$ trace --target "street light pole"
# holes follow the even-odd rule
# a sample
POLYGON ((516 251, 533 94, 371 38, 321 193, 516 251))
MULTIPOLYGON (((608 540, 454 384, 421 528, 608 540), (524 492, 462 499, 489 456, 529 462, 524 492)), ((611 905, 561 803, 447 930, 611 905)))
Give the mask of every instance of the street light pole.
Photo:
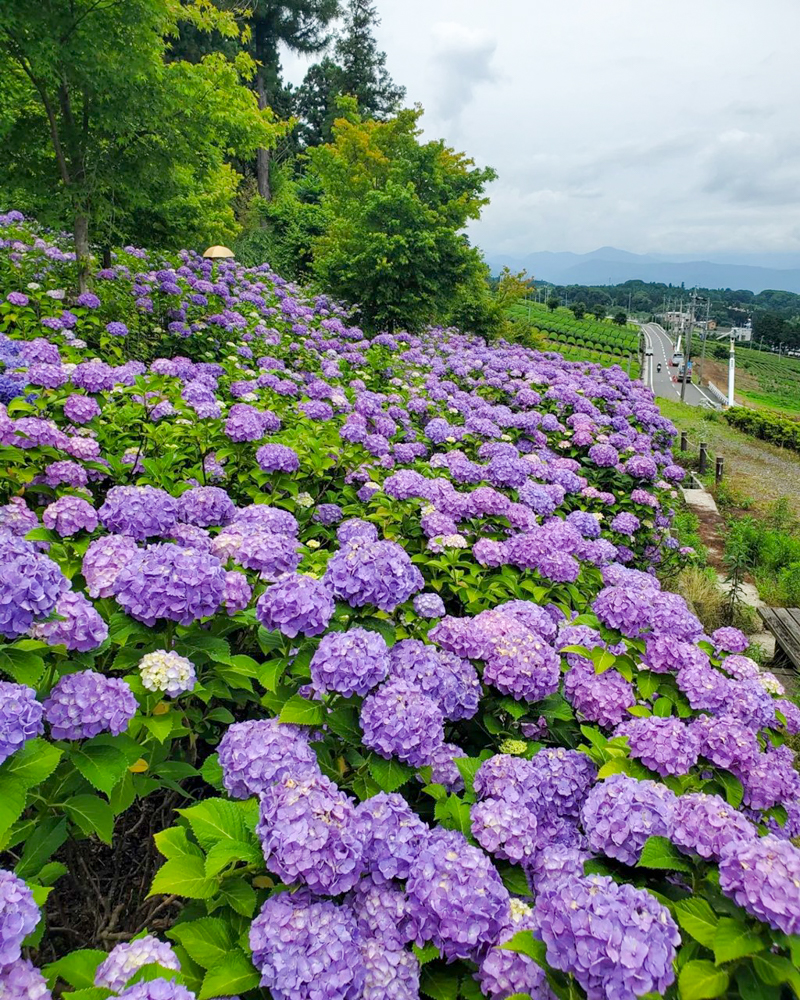
POLYGON ((728 385, 728 406, 731 407, 735 405, 735 397, 734 393, 735 383, 735 340, 731 336, 730 343, 729 362, 728 385))

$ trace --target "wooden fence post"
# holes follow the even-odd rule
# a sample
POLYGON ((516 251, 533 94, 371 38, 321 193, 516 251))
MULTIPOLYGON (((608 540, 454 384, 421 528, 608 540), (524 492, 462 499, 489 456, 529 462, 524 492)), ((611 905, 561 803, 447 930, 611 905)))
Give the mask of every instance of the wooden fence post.
POLYGON ((699 460, 699 471, 702 475, 707 472, 708 465, 707 446, 707 442, 702 442, 700 445, 699 460))

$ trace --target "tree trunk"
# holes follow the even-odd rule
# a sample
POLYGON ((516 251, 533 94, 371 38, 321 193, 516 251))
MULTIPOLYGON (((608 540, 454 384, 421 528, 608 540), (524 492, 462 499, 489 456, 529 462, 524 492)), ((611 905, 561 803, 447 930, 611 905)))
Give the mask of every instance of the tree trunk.
MULTIPOLYGON (((257 149, 257 178, 259 195, 267 201, 271 201, 271 192, 269 172, 270 164, 270 151, 266 149, 257 149)), ((259 108, 263 110, 268 107, 263 67, 259 67, 256 79, 257 93, 259 108)), ((262 218, 262 225, 266 225, 266 220, 262 218)))
POLYGON ((73 232, 78 271, 79 293, 86 292, 88 285, 88 276, 90 256, 89 239, 89 221, 87 215, 79 214, 75 216, 73 232))

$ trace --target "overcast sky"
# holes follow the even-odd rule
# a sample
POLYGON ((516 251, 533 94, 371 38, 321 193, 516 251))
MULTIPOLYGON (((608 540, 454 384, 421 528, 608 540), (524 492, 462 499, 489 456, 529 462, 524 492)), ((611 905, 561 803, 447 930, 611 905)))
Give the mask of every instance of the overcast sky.
MULTIPOLYGON (((800 0, 376 0, 383 20, 378 36, 394 78, 408 88, 408 102, 425 106, 425 131, 495 168, 500 176, 489 191, 492 203, 470 232, 487 254, 555 250, 586 252, 607 244, 635 252, 670 253, 800 251, 800 0)), ((288 57, 284 63, 290 79, 302 78, 303 67, 288 57)))

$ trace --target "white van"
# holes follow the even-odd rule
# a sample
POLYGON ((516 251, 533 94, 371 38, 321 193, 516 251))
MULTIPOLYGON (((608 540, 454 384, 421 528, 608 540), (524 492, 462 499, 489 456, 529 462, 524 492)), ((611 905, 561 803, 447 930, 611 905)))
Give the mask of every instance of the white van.
POLYGON ((680 366, 684 360, 684 356, 682 352, 676 352, 672 354, 671 366, 680 366))

